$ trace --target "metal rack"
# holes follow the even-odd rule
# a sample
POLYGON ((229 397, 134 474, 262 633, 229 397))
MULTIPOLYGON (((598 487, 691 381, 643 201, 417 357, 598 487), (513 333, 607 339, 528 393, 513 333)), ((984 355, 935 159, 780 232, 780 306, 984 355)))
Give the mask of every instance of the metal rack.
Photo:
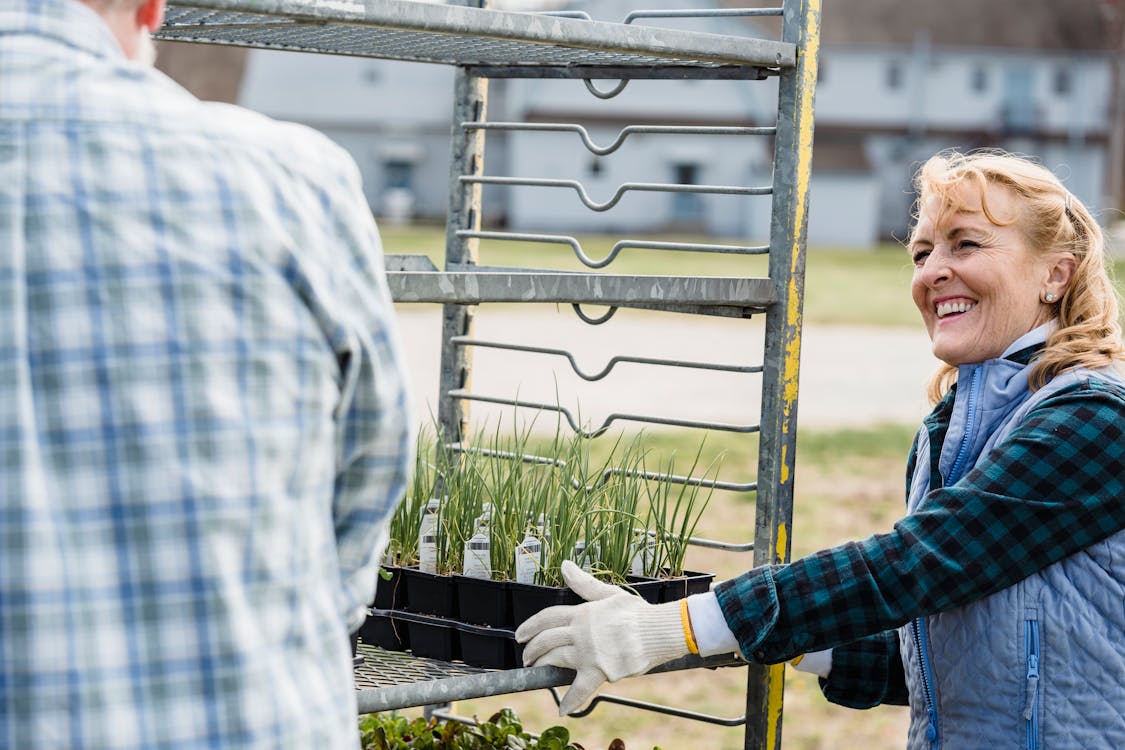
MULTIPOLYGON (((753 553, 753 565, 785 562, 789 555, 805 242, 821 0, 784 0, 782 9, 635 12, 616 24, 563 14, 511 13, 481 8, 487 0, 464 0, 458 5, 438 5, 399 0, 193 0, 169 4, 162 39, 437 63, 456 67, 445 263, 440 271, 425 257, 388 255, 388 278, 395 301, 442 304, 443 320, 438 419, 447 436, 458 441, 467 434, 472 402, 557 410, 574 429, 596 436, 618 421, 759 435, 757 476, 724 480, 675 476, 672 480, 755 494, 755 539, 744 542, 695 540, 705 546, 753 553), (470 386, 475 350, 504 350, 522 355, 564 360, 585 381, 601 381, 619 365, 737 374, 760 379, 760 417, 757 421, 672 418, 650 413, 614 413, 588 429, 566 407, 480 392, 470 386), (622 239, 602 258, 591 257, 574 236, 482 227, 482 190, 548 189, 571 194, 592 212, 608 212, 630 195, 656 192, 758 197, 771 201, 768 245, 719 244, 622 239), (612 99, 632 80, 682 79, 755 81, 777 79, 776 122, 765 126, 627 125, 609 145, 598 145, 582 124, 490 121, 487 115, 489 79, 580 79, 597 99, 612 99), (485 174, 485 141, 512 134, 570 133, 596 158, 608 157, 632 137, 772 138, 772 179, 761 185, 713 185, 625 182, 606 200, 591 199, 581 181, 485 174), (616 355, 600 371, 585 371, 566 347, 479 339, 473 333, 476 306, 493 303, 569 303, 583 323, 604 325, 619 308, 744 320, 765 315, 764 345, 759 364, 721 363, 665 356, 616 355), (623 252, 637 249, 656 252, 768 256, 767 277, 641 276, 601 272, 623 252), (583 270, 559 272, 532 268, 489 267, 479 264, 480 243, 508 241, 569 246, 583 270), (780 39, 770 40, 670 28, 677 19, 704 16, 781 16, 780 39), (586 305, 608 306, 608 312, 592 316, 586 305), (592 80, 620 80, 606 91, 592 80)), ((492 671, 390 653, 361 644, 365 662, 356 673, 360 711, 370 712, 565 685, 573 675, 551 667, 492 671)), ((745 716, 729 720, 611 698, 602 698, 716 723, 745 725, 745 748, 780 748, 784 667, 749 664, 745 716)), ((705 660, 693 657, 660 667, 659 671, 744 664, 729 656, 705 660)))

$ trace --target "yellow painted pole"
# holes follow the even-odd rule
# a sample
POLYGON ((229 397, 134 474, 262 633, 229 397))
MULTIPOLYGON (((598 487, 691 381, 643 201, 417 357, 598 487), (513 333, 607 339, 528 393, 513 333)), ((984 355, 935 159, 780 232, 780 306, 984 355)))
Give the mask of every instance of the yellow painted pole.
MULTIPOLYGON (((806 238, 812 165, 814 99, 820 38, 820 0, 787 0, 784 5, 783 40, 797 45, 797 66, 780 74, 777 132, 774 153, 774 186, 770 244, 770 276, 778 284, 779 302, 767 311, 762 414, 762 440, 760 448, 754 565, 779 564, 789 560, 790 550, 806 238)), ((749 665, 748 674, 745 747, 749 750, 781 750, 785 665, 749 665)))

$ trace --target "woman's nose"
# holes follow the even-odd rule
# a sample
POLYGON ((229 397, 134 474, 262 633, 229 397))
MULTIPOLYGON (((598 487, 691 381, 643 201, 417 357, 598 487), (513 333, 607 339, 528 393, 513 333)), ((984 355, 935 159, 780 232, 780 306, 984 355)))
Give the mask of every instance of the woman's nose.
POLYGON ((932 287, 948 280, 951 276, 951 272, 947 256, 935 248, 926 258, 919 272, 920 280, 925 284, 932 287))

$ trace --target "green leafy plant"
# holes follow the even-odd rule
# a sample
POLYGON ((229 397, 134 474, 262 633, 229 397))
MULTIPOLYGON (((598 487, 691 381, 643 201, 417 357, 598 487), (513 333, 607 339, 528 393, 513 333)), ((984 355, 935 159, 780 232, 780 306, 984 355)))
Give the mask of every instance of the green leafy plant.
POLYGON ((487 481, 482 472, 481 457, 475 453, 462 451, 459 446, 445 446, 438 451, 441 483, 443 491, 439 521, 437 560, 437 572, 443 574, 458 574, 462 572, 464 557, 464 545, 474 534, 477 520, 480 516, 487 498, 487 481))
MULTIPOLYGON (((599 578, 619 585, 625 582, 639 553, 644 561, 644 575, 682 575, 687 546, 713 492, 706 477, 695 476, 704 452, 701 444, 686 477, 675 476, 675 454, 650 472, 643 432, 628 438, 620 435, 609 450, 592 450, 592 439, 580 433, 564 436, 560 419, 549 442, 532 451, 531 424, 509 436, 497 429, 478 433, 462 444, 447 445, 438 438, 432 451, 433 461, 419 462, 419 477, 410 495, 413 506, 402 517, 417 519, 426 499, 440 492, 441 502, 438 537, 437 572, 458 574, 462 569, 465 543, 472 537, 484 509, 488 507, 492 578, 505 581, 515 577, 515 547, 530 533, 542 542, 536 584, 562 586, 561 563, 569 559, 591 570, 599 578)), ((400 547, 409 551, 418 534, 403 520, 400 547)), ((716 468, 714 461, 706 474, 716 468)))
MULTIPOLYGON (((362 750, 582 750, 582 746, 571 742, 569 732, 564 726, 549 727, 537 737, 525 731, 517 715, 511 709, 505 708, 493 715, 488 721, 472 724, 452 721, 440 722, 436 719, 415 718, 408 719, 394 712, 364 715, 359 722, 359 731, 362 750)), ((624 750, 624 742, 615 738, 610 746, 618 750, 624 750)))
POLYGON ((638 434, 625 443, 620 437, 611 452, 611 465, 603 469, 598 507, 591 509, 589 515, 597 520, 596 547, 598 554, 596 573, 610 582, 621 584, 631 571, 638 528, 642 523, 637 511, 645 489, 645 481, 640 471, 644 456, 642 435, 638 434))
POLYGON ((390 563, 400 565, 412 565, 418 563, 418 524, 427 502, 434 495, 436 480, 436 450, 434 434, 425 429, 421 429, 417 437, 414 476, 403 500, 396 509, 390 523, 388 553, 390 563))
POLYGON ((696 472, 701 460, 703 446, 701 444, 685 477, 676 476, 674 454, 653 474, 647 484, 649 507, 649 529, 655 533, 656 543, 654 571, 672 577, 683 576, 684 561, 689 543, 714 491, 714 487, 710 486, 703 493, 704 481, 707 476, 717 472, 718 458, 707 470, 702 478, 696 478, 696 472))

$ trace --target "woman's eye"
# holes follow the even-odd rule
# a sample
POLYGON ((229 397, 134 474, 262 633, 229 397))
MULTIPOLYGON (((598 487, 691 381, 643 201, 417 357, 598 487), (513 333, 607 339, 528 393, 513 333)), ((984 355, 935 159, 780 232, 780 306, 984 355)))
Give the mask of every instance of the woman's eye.
POLYGON ((924 264, 927 257, 929 256, 930 252, 929 250, 924 250, 922 251, 917 251, 913 254, 912 259, 915 266, 920 266, 924 264))
POLYGON ((963 240, 958 243, 958 249, 974 249, 979 248, 979 244, 975 241, 971 240, 963 240))

